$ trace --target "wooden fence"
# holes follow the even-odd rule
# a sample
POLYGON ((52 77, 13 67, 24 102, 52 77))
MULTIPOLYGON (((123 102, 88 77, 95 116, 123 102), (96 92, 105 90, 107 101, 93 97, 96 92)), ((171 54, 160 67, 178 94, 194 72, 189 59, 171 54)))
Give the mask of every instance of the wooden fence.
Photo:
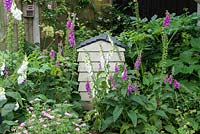
MULTIPOLYGON (((185 11, 182 9, 186 9, 187 8, 189 12, 196 12, 197 10, 197 3, 192 0, 137 0, 139 1, 140 11, 140 16, 143 17, 151 18, 152 16, 156 14, 157 15, 160 17, 163 17, 165 14, 165 10, 169 10, 170 13, 175 13, 178 15, 179 15, 185 11)), ((113 0, 113 4, 117 4, 117 7, 122 10, 126 7, 127 7, 129 2, 134 1, 132 0, 113 0)), ((132 15, 133 15, 133 13, 131 7, 130 7, 123 11, 127 14, 132 15)))

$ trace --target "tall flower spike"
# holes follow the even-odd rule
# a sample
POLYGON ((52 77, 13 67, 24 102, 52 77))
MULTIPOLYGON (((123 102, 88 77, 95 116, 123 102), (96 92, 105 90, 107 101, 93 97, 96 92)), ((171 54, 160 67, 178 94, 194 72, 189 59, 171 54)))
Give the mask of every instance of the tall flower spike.
POLYGON ((90 83, 91 82, 87 81, 85 86, 87 93, 90 93, 91 87, 90 88, 90 83))
POLYGON ((127 68, 125 66, 122 74, 122 79, 125 80, 127 79, 127 68))
POLYGON ((179 89, 180 87, 180 83, 176 80, 174 80, 174 88, 179 89))
POLYGON ((7 12, 10 12, 12 5, 12 0, 3 0, 4 6, 7 12))
POLYGON ((55 58, 55 54, 54 50, 51 50, 50 52, 50 56, 53 60, 55 58))
POLYGON ((73 30, 73 26, 74 27, 71 19, 67 21, 66 26, 69 30, 73 30))
POLYGON ((141 56, 141 52, 135 63, 135 66, 136 70, 139 70, 141 62, 142 54, 141 56))
POLYGON ((132 90, 132 88, 131 84, 128 84, 127 91, 127 96, 129 96, 132 90))
POLYGON ((132 88, 134 91, 138 91, 138 85, 135 83, 132 87, 132 88))
POLYGON ((165 15, 166 13, 166 16, 163 22, 163 27, 168 27, 170 24, 170 14, 167 9, 165 15))
POLYGON ((171 84, 172 84, 173 80, 173 76, 171 74, 168 79, 168 83, 171 84))
POLYGON ((120 70, 119 69, 117 65, 116 63, 114 70, 115 74, 116 73, 120 70))

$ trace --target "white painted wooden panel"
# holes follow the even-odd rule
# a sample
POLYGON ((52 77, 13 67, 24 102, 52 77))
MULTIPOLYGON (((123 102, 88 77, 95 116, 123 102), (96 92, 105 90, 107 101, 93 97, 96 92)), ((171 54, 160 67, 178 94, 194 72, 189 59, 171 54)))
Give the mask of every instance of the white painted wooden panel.
MULTIPOLYGON (((100 45, 102 46, 104 52, 105 51, 109 51, 113 49, 112 45, 110 43, 103 41, 99 41, 92 43, 84 47, 82 47, 76 50, 79 52, 87 52, 85 51, 99 52, 101 50, 100 45)), ((118 49, 118 51, 125 51, 125 49, 121 47, 115 45, 118 49)))
MULTIPOLYGON (((88 67, 84 62, 80 62, 78 68, 78 72, 87 72, 88 68, 88 67)), ((114 72, 115 66, 116 64, 119 65, 125 64, 122 62, 109 62, 110 68, 109 70, 112 72, 114 72)), ((94 73, 95 72, 99 71, 100 70, 99 67, 99 62, 93 62, 92 65, 94 73)))
MULTIPOLYGON (((109 60, 110 61, 118 61, 116 62, 121 61, 125 61, 124 53, 122 52, 121 51, 118 56, 118 53, 114 52, 116 53, 113 53, 113 54, 109 60)), ((98 52, 90 52, 89 55, 92 62, 99 61, 100 61, 100 53, 98 52)), ((85 62, 86 57, 87 53, 83 52, 79 52, 78 57, 78 62, 85 62)), ((107 57, 105 56, 109 53, 108 52, 104 52, 104 56, 107 57)))
POLYGON ((80 82, 79 84, 78 91, 82 92, 86 92, 85 86, 86 84, 86 82, 80 82))
MULTIPOLYGON (((78 81, 80 82, 84 82, 82 81, 86 82, 87 81, 91 81, 92 79, 90 75, 88 74, 90 73, 84 72, 80 72, 79 74, 78 81)), ((101 76, 102 77, 106 75, 102 73, 101 76)), ((96 74, 95 72, 93 77, 96 76, 97 72, 96 74)))
POLYGON ((81 100, 84 101, 91 101, 92 98, 89 96, 87 92, 82 92, 81 90, 80 94, 81 96, 81 100))
POLYGON ((80 72, 79 75, 78 79, 79 83, 81 81, 91 81, 92 79, 90 75, 88 74, 90 73, 84 72, 85 73, 80 72))

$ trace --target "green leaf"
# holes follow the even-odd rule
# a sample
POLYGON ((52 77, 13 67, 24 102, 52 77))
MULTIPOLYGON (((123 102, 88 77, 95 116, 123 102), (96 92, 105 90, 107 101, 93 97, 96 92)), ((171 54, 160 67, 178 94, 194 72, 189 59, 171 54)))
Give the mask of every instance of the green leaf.
POLYGON ((34 67, 30 67, 29 69, 28 67, 28 74, 34 73, 39 71, 39 69, 34 67))
POLYGON ((125 97, 127 93, 127 89, 123 88, 121 88, 121 93, 123 97, 125 97))
POLYGON ((2 124, 6 124, 10 126, 17 124, 16 123, 12 121, 6 120, 5 119, 2 123, 2 124))
POLYGON ((178 115, 177 111, 175 109, 171 108, 167 108, 166 111, 169 113, 176 115, 178 115))
POLYGON ((141 119, 145 122, 147 122, 147 118, 146 115, 142 114, 138 114, 138 119, 141 119))
POLYGON ((137 125, 137 115, 133 110, 129 110, 131 111, 128 111, 128 115, 132 122, 135 128, 137 125))
POLYGON ((122 127, 120 129, 120 134, 123 134, 125 130, 129 129, 131 126, 131 125, 127 123, 123 123, 122 127))
POLYGON ((11 103, 9 103, 5 105, 4 106, 1 110, 1 112, 2 116, 6 116, 9 112, 12 112, 15 107, 15 104, 11 103))
POLYGON ((50 70, 51 69, 48 64, 43 64, 41 68, 39 69, 39 73, 40 72, 44 73, 46 70, 50 70))
POLYGON ((123 110, 123 107, 118 105, 117 105, 114 110, 113 113, 113 120, 114 122, 118 119, 121 114, 123 110))
POLYGON ((200 44, 199 46, 200 38, 192 38, 191 41, 191 46, 198 51, 200 50, 200 44))
POLYGON ((0 103, 0 108, 7 102, 7 98, 6 100, 1 100, 0 103))
POLYGON ((193 52, 190 50, 187 51, 184 51, 184 52, 180 54, 180 60, 186 63, 189 63, 189 65, 192 60, 192 56, 193 52))
POLYGON ((131 95, 130 98, 132 100, 136 102, 144 107, 146 107, 146 105, 142 99, 142 96, 131 95))
POLYGON ((107 118, 105 118, 107 119, 102 122, 102 127, 100 131, 102 132, 106 130, 113 121, 113 117, 112 116, 107 118))
POLYGON ((167 120, 168 117, 164 111, 162 110, 157 110, 155 114, 162 117, 162 118, 166 118, 167 120))
POLYGON ((172 134, 176 134, 177 132, 175 128, 171 125, 168 125, 164 127, 166 131, 172 133, 172 134))
POLYGON ((13 99, 17 100, 17 101, 22 107, 23 103, 22 105, 22 99, 21 95, 17 92, 6 92, 6 95, 13 98, 13 99))

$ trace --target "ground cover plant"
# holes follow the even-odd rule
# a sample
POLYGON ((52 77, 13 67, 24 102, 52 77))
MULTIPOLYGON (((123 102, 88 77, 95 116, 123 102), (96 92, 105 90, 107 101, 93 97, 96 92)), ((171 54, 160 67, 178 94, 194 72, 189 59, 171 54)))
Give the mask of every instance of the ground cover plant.
MULTIPOLYGON (((104 12, 116 11, 119 18, 114 17, 110 20, 102 23, 103 29, 92 30, 87 28, 84 23, 80 21, 72 11, 78 10, 78 8, 71 9, 63 0, 54 2, 64 6, 54 8, 52 3, 44 1, 37 1, 47 5, 44 11, 44 22, 41 26, 42 30, 43 40, 39 46, 29 43, 24 40, 23 22, 20 17, 21 13, 17 7, 11 10, 11 1, 7 0, 5 5, 9 20, 6 41, 8 47, 6 51, 0 51, 0 65, 1 69, 0 84, 0 133, 44 133, 93 133, 148 134, 166 133, 177 134, 198 134, 200 130, 200 59, 199 55, 200 29, 196 24, 200 17, 195 14, 185 14, 178 16, 171 14, 167 11, 165 18, 158 18, 154 15, 150 20, 139 18, 138 5, 137 1, 133 2, 131 6, 136 9, 135 17, 131 16, 126 16, 112 8, 104 12), (77 56, 76 47, 78 44, 86 39, 105 31, 107 31, 117 35, 118 39, 126 45, 126 63, 120 67, 116 64, 114 72, 110 72, 109 67, 109 56, 112 56, 113 51, 109 52, 108 57, 101 52, 102 57, 100 63, 101 67, 95 76, 92 69, 88 70, 94 80, 85 84, 86 91, 92 98, 93 109, 89 111, 84 111, 78 90, 77 56), (14 47, 13 39, 14 37, 13 28, 14 22, 18 28, 18 47, 14 47), (60 25, 56 23, 54 18, 60 17, 63 12, 67 15, 66 20, 60 25)), ((79 3, 91 4, 90 1, 79 1, 79 3)), ((89 55, 88 56, 87 64, 91 65, 89 55)), ((102 20, 108 20, 110 14, 102 20)), ((101 18, 99 18, 98 23, 101 23, 101 18)), ((110 37, 110 43, 114 45, 110 37)))

